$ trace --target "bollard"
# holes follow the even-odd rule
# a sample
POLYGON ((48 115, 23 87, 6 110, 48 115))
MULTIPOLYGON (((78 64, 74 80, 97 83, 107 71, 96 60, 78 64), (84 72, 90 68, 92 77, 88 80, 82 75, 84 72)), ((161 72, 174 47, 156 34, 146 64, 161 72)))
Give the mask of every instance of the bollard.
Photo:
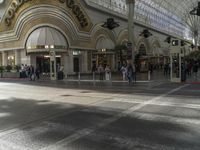
POLYGON ((148 81, 152 80, 151 79, 151 73, 152 72, 148 71, 148 81))
POLYGON ((96 86, 95 77, 95 72, 93 72, 93 86, 96 86))
POLYGON ((93 72, 93 81, 95 81, 95 72, 93 72))
POLYGON ((81 75, 80 77, 80 72, 78 72, 78 79, 80 82, 81 75))

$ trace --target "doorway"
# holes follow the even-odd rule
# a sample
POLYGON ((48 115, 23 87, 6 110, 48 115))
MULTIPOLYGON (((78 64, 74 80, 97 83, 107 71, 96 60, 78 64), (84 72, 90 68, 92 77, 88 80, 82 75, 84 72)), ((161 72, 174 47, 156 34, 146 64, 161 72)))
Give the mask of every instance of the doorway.
POLYGON ((79 66, 80 64, 79 58, 78 57, 74 57, 73 61, 74 65, 74 72, 79 72, 80 70, 79 66))
MULTIPOLYGON (((40 72, 40 73, 45 74, 49 74, 50 72, 50 57, 48 56, 37 56, 36 59, 36 65, 38 68, 40 72)), ((56 57, 56 68, 58 72, 59 70, 59 69, 61 62, 61 57, 56 57)))

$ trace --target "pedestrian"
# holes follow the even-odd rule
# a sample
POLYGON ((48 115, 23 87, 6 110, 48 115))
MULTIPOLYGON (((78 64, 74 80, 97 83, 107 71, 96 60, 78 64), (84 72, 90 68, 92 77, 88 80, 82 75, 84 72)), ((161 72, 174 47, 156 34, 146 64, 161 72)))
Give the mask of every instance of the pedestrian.
POLYGON ((198 66, 197 62, 195 62, 195 65, 194 63, 193 68, 194 78, 197 79, 198 66))
POLYGON ((127 69, 125 65, 123 65, 120 70, 122 73, 123 81, 127 80, 126 79, 127 73, 127 69))
POLYGON ((133 79, 133 66, 130 64, 128 64, 127 69, 127 76, 129 85, 132 83, 133 79))
POLYGON ((102 80, 103 80, 104 72, 104 70, 101 63, 98 68, 99 75, 99 79, 102 80))
POLYGON ((111 70, 109 66, 110 65, 106 65, 105 72, 105 79, 107 80, 111 80, 111 70))
POLYGON ((30 81, 35 81, 35 71, 33 66, 31 65, 30 65, 29 69, 30 75, 29 73, 30 81))

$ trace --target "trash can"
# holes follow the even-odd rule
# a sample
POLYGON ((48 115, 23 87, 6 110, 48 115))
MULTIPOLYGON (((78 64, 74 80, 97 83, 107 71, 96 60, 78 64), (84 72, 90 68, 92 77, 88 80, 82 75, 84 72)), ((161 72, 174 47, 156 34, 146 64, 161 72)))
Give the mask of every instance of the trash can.
POLYGON ((59 80, 63 80, 64 78, 64 73, 61 71, 59 71, 57 75, 57 79, 59 80))

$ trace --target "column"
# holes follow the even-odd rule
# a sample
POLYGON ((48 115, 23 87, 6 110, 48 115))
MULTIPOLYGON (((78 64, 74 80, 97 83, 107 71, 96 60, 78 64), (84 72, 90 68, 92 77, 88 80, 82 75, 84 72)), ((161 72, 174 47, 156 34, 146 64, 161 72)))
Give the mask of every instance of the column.
POLYGON ((67 53, 63 53, 62 55, 63 59, 63 64, 62 62, 64 69, 64 71, 65 75, 70 74, 74 73, 73 72, 73 50, 70 50, 69 48, 68 53, 67 55, 67 53))
POLYGON ((8 64, 8 53, 5 51, 3 51, 2 54, 2 64, 3 66, 7 66, 8 64))
POLYGON ((110 55, 112 56, 112 68, 111 69, 112 71, 115 70, 115 55, 114 54, 110 55))
POLYGON ((128 6, 129 10, 128 11, 128 40, 132 45, 132 60, 134 63, 134 57, 135 57, 134 53, 135 53, 134 36, 134 14, 135 0, 126 0, 126 2, 128 6))
POLYGON ((87 51, 82 51, 82 72, 86 73, 88 70, 88 60, 87 51))
POLYGON ((19 65, 17 66, 21 65, 21 59, 20 54, 21 50, 15 50, 15 65, 19 65))
POLYGON ((0 66, 2 66, 2 53, 0 53, 0 66))

